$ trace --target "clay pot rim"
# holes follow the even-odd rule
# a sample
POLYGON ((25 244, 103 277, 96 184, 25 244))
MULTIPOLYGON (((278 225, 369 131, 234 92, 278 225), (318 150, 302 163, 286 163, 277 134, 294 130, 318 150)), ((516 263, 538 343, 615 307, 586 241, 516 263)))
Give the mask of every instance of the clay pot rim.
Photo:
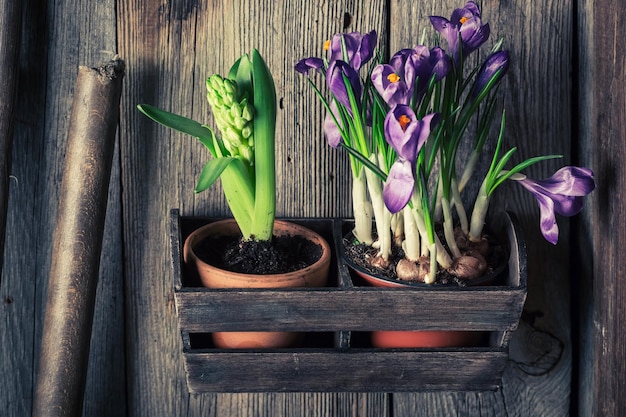
POLYGON ((302 278, 302 272, 322 268, 326 264, 330 262, 331 252, 330 244, 318 233, 306 227, 290 221, 280 220, 275 220, 274 225, 274 233, 281 235, 295 235, 291 233, 281 233, 280 227, 285 226, 292 227, 298 234, 303 236, 317 244, 322 248, 322 253, 317 261, 307 267, 297 270, 283 273, 273 274, 260 274, 244 273, 229 271, 214 266, 198 258, 193 250, 193 244, 200 241, 210 234, 213 228, 219 225, 226 225, 228 229, 239 234, 239 227, 233 218, 228 218, 211 222, 196 229, 185 239, 183 250, 184 263, 188 263, 192 261, 197 263, 207 269, 218 271, 227 271, 232 281, 243 280, 247 281, 252 275, 258 280, 270 281, 275 283, 296 280, 302 278))

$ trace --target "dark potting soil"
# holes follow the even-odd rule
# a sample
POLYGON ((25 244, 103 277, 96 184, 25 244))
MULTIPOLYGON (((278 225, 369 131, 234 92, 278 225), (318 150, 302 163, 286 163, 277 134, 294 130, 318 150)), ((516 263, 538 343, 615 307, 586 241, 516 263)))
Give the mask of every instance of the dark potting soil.
POLYGON ((273 236, 272 241, 245 241, 240 238, 229 236, 210 237, 205 239, 196 246, 196 251, 199 258, 216 267, 234 272, 260 274, 264 275, 290 272, 305 268, 319 260, 322 254, 322 248, 318 245, 301 236, 290 236, 273 236))
MULTIPOLYGON (((380 276, 389 279, 397 280, 396 270, 396 266, 399 261, 404 258, 405 254, 401 248, 395 245, 393 247, 388 266, 385 268, 373 265, 368 261, 376 256, 379 250, 368 245, 358 242, 350 232, 343 240, 345 255, 351 262, 370 274, 380 276)), ((504 269, 507 261, 506 253, 504 247, 492 236, 486 235, 489 242, 490 252, 486 259, 488 266, 485 276, 504 269)), ((441 269, 437 273, 436 280, 434 285, 455 285, 463 287, 468 286, 468 281, 457 277, 449 272, 441 269)), ((445 242, 444 236, 440 236, 441 241, 445 242)), ((401 281, 401 282, 410 284, 410 281, 401 281)))

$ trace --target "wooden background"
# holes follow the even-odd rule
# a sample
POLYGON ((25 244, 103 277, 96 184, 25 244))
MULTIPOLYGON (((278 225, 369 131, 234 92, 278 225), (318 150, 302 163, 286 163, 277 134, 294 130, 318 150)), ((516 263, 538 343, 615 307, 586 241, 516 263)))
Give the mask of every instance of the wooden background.
POLYGON ((191 191, 208 154, 198 142, 155 125, 139 114, 135 105, 146 102, 202 121, 209 121, 203 80, 213 72, 225 73, 235 58, 255 47, 263 54, 276 79, 280 107, 278 117, 278 213, 282 216, 350 216, 347 155, 326 146, 321 131, 322 109, 303 77, 292 71, 298 58, 318 54, 325 39, 341 30, 378 31, 390 51, 416 44, 431 14, 447 16, 464 1, 440 0, 305 1, 187 0, 24 0, 17 111, 4 262, 0 288, 0 417, 30 416, 40 344, 56 210, 77 65, 96 65, 119 53, 127 66, 108 210, 84 407, 84 416, 470 416, 506 416, 626 415, 624 400, 626 287, 620 277, 626 271, 623 252, 625 170, 620 164, 625 152, 624 0, 567 1, 563 0, 482 0, 483 19, 492 26, 491 43, 502 36, 513 60, 505 82, 508 144, 519 144, 521 157, 563 152, 565 159, 533 168, 532 177, 546 177, 563 163, 583 163, 595 170, 600 188, 587 202, 586 212, 572 224, 560 219, 561 237, 557 247, 544 242, 538 231, 538 207, 531 196, 514 187, 506 188, 498 204, 517 211, 525 226, 529 252, 529 293, 524 319, 514 337, 502 389, 496 392, 442 393, 189 394, 186 387, 169 270, 169 208, 179 207, 184 215, 229 215, 219 187, 197 196, 191 191))

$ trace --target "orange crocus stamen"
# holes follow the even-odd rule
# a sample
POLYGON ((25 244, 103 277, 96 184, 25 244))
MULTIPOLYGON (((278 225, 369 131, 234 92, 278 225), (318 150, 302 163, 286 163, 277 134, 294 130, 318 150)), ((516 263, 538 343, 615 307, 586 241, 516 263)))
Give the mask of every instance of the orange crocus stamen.
POLYGON ((325 51, 328 51, 330 48, 331 41, 330 40, 326 40, 324 43, 323 47, 325 51))
POLYGON ((461 25, 468 21, 470 19, 467 17, 463 17, 459 20, 461 24, 461 25))
POLYGON ((393 73, 392 73, 387 76, 388 81, 392 82, 390 83, 395 83, 399 81, 400 79, 400 78, 397 74, 393 73))
POLYGON ((407 115, 401 115, 398 120, 403 131, 406 131, 407 125, 410 124, 411 120, 407 115))

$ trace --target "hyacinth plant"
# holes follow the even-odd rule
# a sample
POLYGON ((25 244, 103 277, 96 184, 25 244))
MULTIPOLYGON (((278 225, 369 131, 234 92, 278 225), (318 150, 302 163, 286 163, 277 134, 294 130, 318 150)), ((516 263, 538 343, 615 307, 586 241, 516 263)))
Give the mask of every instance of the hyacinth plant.
POLYGON ((502 40, 494 44, 483 61, 471 66, 470 56, 488 41, 490 33, 489 24, 483 24, 478 5, 471 1, 452 12, 450 19, 431 15, 430 21, 436 33, 434 47, 420 45, 398 51, 385 64, 376 48, 377 32, 336 34, 325 44, 326 56, 302 59, 295 66, 296 71, 304 74, 325 107, 324 132, 330 146, 347 150, 351 162, 353 210, 355 221, 354 235, 359 242, 376 247, 378 254, 370 259, 373 266, 387 269, 394 245, 402 246, 404 257, 394 268, 399 279, 434 283, 438 271, 445 270, 461 279, 469 279, 482 275, 486 269, 485 253, 488 249, 483 233, 490 200, 495 190, 507 180, 516 181, 536 196, 541 212, 541 231, 549 242, 556 244, 559 235, 554 213, 570 217, 582 210, 583 198, 595 188, 593 173, 587 168, 566 166, 547 180, 532 180, 522 172, 533 164, 561 156, 548 155, 529 158, 510 167, 516 148, 504 150, 505 116, 499 105, 497 90, 510 65, 509 52, 502 49, 502 40), (495 150, 490 156, 491 165, 485 174, 476 170, 493 125, 500 127, 495 150), (464 208, 461 196, 469 181, 477 175, 483 175, 482 184, 470 210, 464 208), (463 141, 471 141, 471 154, 459 154, 463 141), (311 72, 325 79, 326 87, 317 87, 311 72), (443 238, 435 231, 435 224, 442 224, 443 238), (375 235, 371 227, 374 219, 375 235))
POLYGON ((222 182, 223 191, 234 218, 242 232, 243 240, 271 241, 275 216, 275 149, 276 93, 273 77, 259 52, 255 48, 250 55, 244 54, 232 66, 226 78, 216 73, 206 80, 207 98, 221 136, 216 135, 211 128, 193 120, 144 104, 138 106, 139 110, 153 120, 165 126, 195 137, 208 149, 212 156, 201 172, 195 189, 196 193, 206 190, 220 177, 222 182))

